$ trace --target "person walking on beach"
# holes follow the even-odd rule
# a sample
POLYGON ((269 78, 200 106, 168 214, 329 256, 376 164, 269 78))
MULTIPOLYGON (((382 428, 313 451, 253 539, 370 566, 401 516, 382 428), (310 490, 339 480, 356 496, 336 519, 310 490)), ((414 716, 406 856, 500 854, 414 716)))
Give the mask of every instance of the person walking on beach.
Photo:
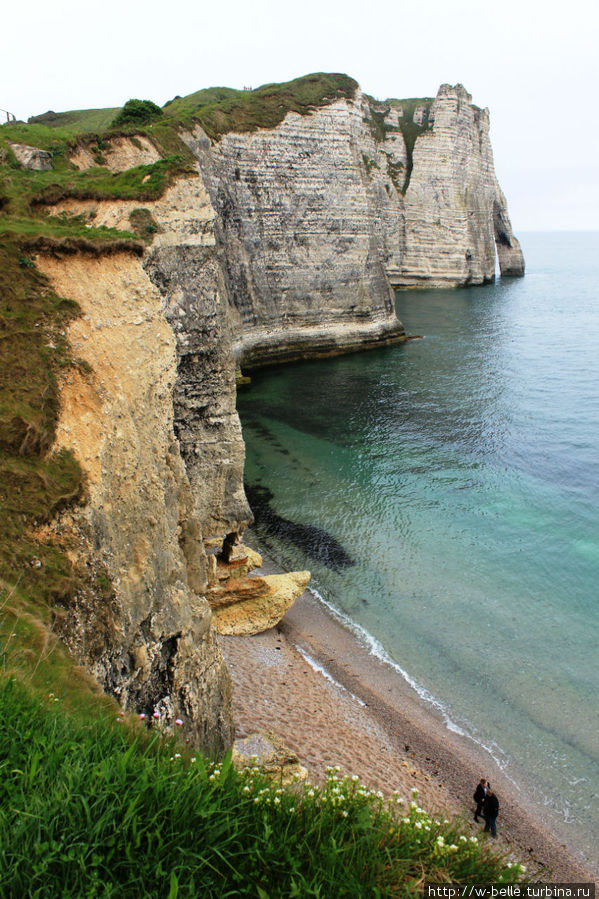
POLYGON ((490 787, 488 787, 484 803, 483 815, 485 819, 485 832, 490 832, 493 838, 497 837, 496 829, 496 825, 499 809, 499 802, 497 797, 490 787))
POLYGON ((485 801, 487 791, 488 783, 485 778, 481 778, 481 779, 475 790, 473 797, 476 804, 476 809, 474 813, 474 820, 478 823, 479 817, 482 813, 483 805, 485 801))

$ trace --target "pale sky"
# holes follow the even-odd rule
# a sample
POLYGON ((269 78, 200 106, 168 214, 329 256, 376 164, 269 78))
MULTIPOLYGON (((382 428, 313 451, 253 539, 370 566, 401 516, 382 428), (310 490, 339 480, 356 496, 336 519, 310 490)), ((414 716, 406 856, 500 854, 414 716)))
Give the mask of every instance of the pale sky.
POLYGON ((0 105, 22 119, 50 110, 121 106, 128 98, 150 99, 157 103, 209 86, 256 87, 264 83, 283 81, 316 71, 344 72, 357 79, 364 91, 382 99, 389 97, 434 96, 440 83, 463 83, 478 106, 489 107, 496 171, 506 197, 514 230, 597 230, 599 209, 599 119, 595 107, 599 78, 599 5, 593 0, 504 0, 500 4, 479 0, 342 0, 299 0, 291 5, 283 0, 209 0, 147 0, 143 3, 29 0, 4 4, 1 18, 0 105))

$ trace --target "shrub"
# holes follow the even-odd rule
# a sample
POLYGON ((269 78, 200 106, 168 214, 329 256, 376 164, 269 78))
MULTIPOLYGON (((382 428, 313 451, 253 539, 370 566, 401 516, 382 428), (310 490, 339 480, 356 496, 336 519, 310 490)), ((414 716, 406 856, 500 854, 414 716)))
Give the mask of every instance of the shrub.
POLYGON ((122 109, 114 119, 112 125, 116 126, 132 124, 139 125, 147 124, 159 118, 163 115, 162 109, 150 100, 129 99, 124 105, 122 109))

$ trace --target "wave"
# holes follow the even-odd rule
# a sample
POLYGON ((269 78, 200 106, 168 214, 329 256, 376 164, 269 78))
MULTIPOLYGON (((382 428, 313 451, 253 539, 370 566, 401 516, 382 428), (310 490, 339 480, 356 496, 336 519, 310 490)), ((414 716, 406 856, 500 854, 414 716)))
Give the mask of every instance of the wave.
MULTIPOLYGON (((420 699, 435 709, 441 716, 446 728, 450 731, 470 740, 478 746, 485 750, 512 784, 520 791, 520 786, 509 775, 506 770, 509 763, 507 755, 496 742, 487 743, 454 721, 445 705, 425 687, 417 681, 400 665, 390 656, 380 641, 371 634, 363 627, 341 612, 334 606, 314 587, 308 586, 308 591, 327 609, 328 613, 346 629, 350 631, 362 646, 373 656, 399 674, 402 678, 416 693, 420 699)), ((324 668, 313 660, 309 664, 318 665, 319 670, 330 680, 337 683, 324 668)), ((303 650, 298 647, 308 662, 303 650)))

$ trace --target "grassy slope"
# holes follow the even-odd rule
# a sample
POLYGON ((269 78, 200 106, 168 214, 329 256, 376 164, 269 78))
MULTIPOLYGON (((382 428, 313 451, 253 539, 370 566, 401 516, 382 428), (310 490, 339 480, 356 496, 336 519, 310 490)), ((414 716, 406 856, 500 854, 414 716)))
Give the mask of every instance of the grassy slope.
MULTIPOLYGON (((81 216, 48 217, 41 205, 67 197, 149 199, 159 196, 173 179, 188 170, 189 158, 176 129, 198 120, 215 139, 228 130, 274 126, 290 108, 302 114, 353 91, 356 83, 346 77, 315 75, 283 85, 268 85, 252 93, 215 88, 168 103, 163 120, 144 129, 167 156, 158 163, 114 175, 101 165, 79 173, 68 162, 69 151, 79 140, 101 153, 108 133, 89 134, 91 111, 63 115, 50 122, 0 126, 0 586, 0 714, 4 723, 0 738, 0 895, 167 895, 199 895, 222 895, 222 884, 257 895, 341 895, 338 884, 348 883, 358 896, 364 883, 395 895, 406 893, 402 885, 424 875, 423 857, 406 826, 403 838, 382 836, 390 824, 373 809, 360 810, 360 797, 349 821, 329 806, 288 820, 295 795, 248 795, 244 783, 227 774, 227 787, 217 796, 208 772, 195 779, 143 742, 133 740, 130 728, 115 734, 116 706, 76 664, 51 632, 52 620, 80 589, 107 590, 70 562, 67 544, 43 535, 45 527, 59 510, 82 501, 86 481, 74 457, 66 452, 50 455, 58 413, 57 376, 67 367, 86 367, 73 358, 64 335, 69 321, 79 311, 72 301, 56 296, 31 259, 31 250, 51 241, 54 252, 108 252, 115 248, 141 252, 136 235, 97 227, 81 216), (28 172, 18 167, 8 142, 24 142, 52 152, 52 172, 28 172), (200 837, 210 822, 208 843, 200 837), (60 703, 47 705, 51 693, 60 703)), ((441 878, 465 876, 466 868, 448 868, 443 861, 441 878)), ((493 880, 502 867, 491 861, 493 880)), ((147 230, 147 215, 136 215, 147 230)), ((310 797, 304 797, 306 811, 312 808, 310 797)))
POLYGON ((0 685, 0 882, 0 896, 155 897, 290 896, 303 897, 418 896, 421 883, 515 882, 522 873, 449 825, 429 818, 414 802, 385 802, 350 778, 339 777, 333 769, 322 790, 307 786, 283 790, 254 771, 236 774, 226 758, 221 765, 208 765, 154 727, 148 732, 137 722, 104 716, 92 722, 65 710, 59 695, 35 699, 28 690, 9 680, 0 685))
POLYGON ((100 132, 108 129, 121 108, 107 108, 103 109, 77 110, 66 112, 56 113, 52 111, 33 117, 29 120, 29 124, 36 124, 48 126, 54 128, 58 127, 72 133, 83 132, 100 132))
MULTIPOLYGON (((341 74, 314 73, 285 83, 264 85, 251 91, 220 87, 204 89, 183 97, 176 97, 164 106, 165 120, 142 130, 159 137, 167 127, 189 126, 198 121, 210 137, 216 139, 230 131, 246 132, 262 128, 271 128, 280 123, 289 111, 306 114, 339 98, 353 96, 358 85, 351 77, 341 74)), ((32 118, 29 125, 12 125, 0 130, 0 134, 9 132, 14 135, 11 139, 32 143, 47 149, 53 132, 68 140, 91 131, 107 131, 118 110, 105 110, 86 110, 46 114, 32 118)))

